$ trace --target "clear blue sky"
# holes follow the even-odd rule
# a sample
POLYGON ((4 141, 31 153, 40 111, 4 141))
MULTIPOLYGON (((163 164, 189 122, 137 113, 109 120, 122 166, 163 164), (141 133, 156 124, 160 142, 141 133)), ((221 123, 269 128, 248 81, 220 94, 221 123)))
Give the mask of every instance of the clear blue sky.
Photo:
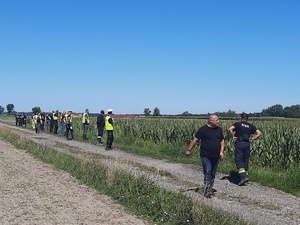
POLYGON ((237 112, 258 112, 277 103, 285 107, 300 103, 300 0, 180 0, 9 0, 0 0, 0 66, 1 86, 0 105, 4 107, 10 103, 14 104, 16 111, 31 111, 32 107, 39 106, 45 111, 72 109, 77 112, 83 112, 87 107, 92 112, 98 112, 102 109, 112 108, 115 114, 142 113, 146 107, 152 111, 157 106, 162 114, 180 114, 187 111, 193 114, 233 110, 237 112))

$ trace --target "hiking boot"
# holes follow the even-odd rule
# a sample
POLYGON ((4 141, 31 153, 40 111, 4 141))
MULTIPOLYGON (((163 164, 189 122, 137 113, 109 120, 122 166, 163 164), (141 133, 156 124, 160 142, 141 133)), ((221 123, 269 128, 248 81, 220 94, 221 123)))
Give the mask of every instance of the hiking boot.
POLYGON ((210 191, 208 191, 204 196, 207 198, 211 198, 213 195, 214 194, 210 191))
POLYGON ((246 184, 249 180, 249 178, 247 177, 245 178, 243 178, 238 184, 238 186, 241 186, 246 184))
POLYGON ((205 182, 204 187, 203 194, 206 198, 210 198, 213 194, 212 188, 210 184, 210 182, 205 182))

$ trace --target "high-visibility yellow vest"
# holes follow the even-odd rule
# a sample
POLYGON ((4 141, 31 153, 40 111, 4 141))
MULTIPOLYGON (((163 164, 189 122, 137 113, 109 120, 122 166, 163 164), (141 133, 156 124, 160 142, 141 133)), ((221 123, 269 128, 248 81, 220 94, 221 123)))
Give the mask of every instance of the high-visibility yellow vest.
POLYGON ((113 125, 107 121, 112 117, 108 115, 105 117, 105 124, 106 130, 113 130, 113 125))
POLYGON ((89 125, 89 118, 87 114, 88 113, 84 113, 82 117, 82 123, 86 123, 86 121, 89 125))
POLYGON ((67 115, 66 117, 66 121, 67 123, 71 123, 72 121, 72 115, 67 115))
POLYGON ((58 116, 54 114, 53 115, 53 120, 58 120, 58 116))

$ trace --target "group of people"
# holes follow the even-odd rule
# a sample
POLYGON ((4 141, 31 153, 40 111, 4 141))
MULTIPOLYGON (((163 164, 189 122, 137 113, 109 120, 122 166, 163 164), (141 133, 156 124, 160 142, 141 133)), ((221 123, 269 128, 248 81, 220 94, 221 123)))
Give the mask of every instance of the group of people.
MULTIPOLYGON (((199 130, 195 133, 194 138, 190 143, 186 151, 186 156, 190 155, 192 150, 199 141, 201 143, 200 148, 200 156, 202 164, 204 176, 204 189, 203 193, 207 198, 211 197, 213 193, 213 189, 214 181, 216 173, 219 163, 224 157, 224 153, 225 145, 224 136, 222 128, 218 126, 219 122, 219 118, 215 113, 209 116, 207 124, 199 128, 199 130)), ((241 114, 241 119, 239 122, 235 122, 228 130, 230 134, 235 145, 235 163, 239 173, 240 179, 238 185, 241 186, 246 184, 249 180, 248 175, 250 152, 250 144, 261 136, 261 131, 252 124, 248 122, 248 116, 245 112, 241 114)))
MULTIPOLYGON (((105 129, 107 133, 106 147, 105 150, 111 150, 114 139, 113 129, 114 127, 114 120, 112 116, 113 111, 112 109, 108 109, 107 111, 107 115, 105 116, 104 110, 101 110, 99 116, 98 114, 95 126, 96 127, 98 132, 97 136, 97 140, 98 144, 105 144, 102 140, 104 132, 105 129)), ((87 109, 86 108, 85 112, 82 117, 83 131, 83 140, 88 140, 87 135, 90 124, 89 114, 89 110, 87 109)))
MULTIPOLYGON (((41 113, 37 113, 32 116, 32 126, 38 134, 42 130, 44 130, 46 125, 47 131, 54 134, 58 134, 59 121, 61 126, 61 130, 60 134, 62 137, 66 135, 67 140, 74 140, 74 135, 72 123, 72 111, 70 110, 67 112, 65 111, 61 113, 57 110, 46 114, 42 112, 41 113)), ((104 129, 107 133, 106 150, 111 150, 114 139, 113 129, 114 127, 114 120, 112 116, 113 110, 108 108, 106 117, 104 111, 105 110, 101 110, 99 115, 97 116, 97 120, 95 125, 98 131, 97 140, 98 144, 104 144, 103 140, 104 129)), ((86 109, 82 116, 83 134, 82 133, 83 140, 88 140, 87 136, 90 123, 89 109, 86 109)))
POLYGON ((26 126, 27 122, 27 116, 24 112, 22 113, 17 113, 15 116, 16 127, 17 126, 26 126))

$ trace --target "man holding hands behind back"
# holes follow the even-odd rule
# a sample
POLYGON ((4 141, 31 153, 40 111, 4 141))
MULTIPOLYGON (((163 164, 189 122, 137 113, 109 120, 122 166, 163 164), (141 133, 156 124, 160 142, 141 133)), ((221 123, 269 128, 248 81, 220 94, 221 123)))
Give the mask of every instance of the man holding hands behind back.
POLYGON ((219 118, 215 113, 209 116, 207 124, 199 128, 189 146, 186 152, 186 156, 190 155, 191 151, 198 142, 201 141, 200 152, 200 156, 202 163, 204 175, 204 197, 210 198, 213 193, 213 186, 216 173, 218 165, 220 160, 224 158, 224 149, 225 145, 223 132, 221 128, 218 126, 219 122, 219 118))

